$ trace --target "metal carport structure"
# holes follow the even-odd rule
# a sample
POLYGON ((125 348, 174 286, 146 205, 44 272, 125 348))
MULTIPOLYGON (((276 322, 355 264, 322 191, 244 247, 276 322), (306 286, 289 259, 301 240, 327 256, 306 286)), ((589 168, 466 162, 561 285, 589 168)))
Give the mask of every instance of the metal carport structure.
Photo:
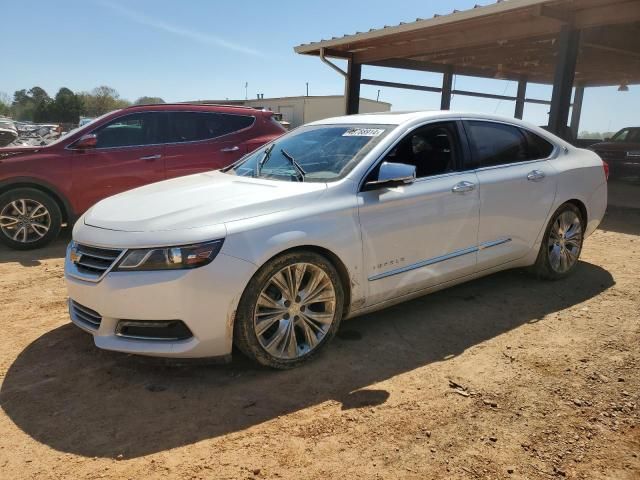
POLYGON ((629 84, 640 83, 640 0, 504 0, 494 4, 411 22, 294 47, 297 53, 317 56, 345 76, 345 110, 347 114, 357 113, 361 84, 400 88, 441 93, 441 109, 449 109, 452 94, 515 101, 515 117, 522 118, 524 105, 529 102, 550 105, 549 130, 566 138, 576 135, 579 124, 584 88, 594 86, 620 86, 624 89, 629 84), (437 87, 389 82, 361 78, 364 65, 442 73, 442 85, 437 87), (516 97, 453 89, 453 75, 505 79, 519 82, 516 97), (526 96, 527 82, 553 85, 551 100, 532 99, 526 96), (348 68, 345 72, 327 59, 334 58, 347 60, 348 68), (567 128, 572 104, 571 131, 567 128))

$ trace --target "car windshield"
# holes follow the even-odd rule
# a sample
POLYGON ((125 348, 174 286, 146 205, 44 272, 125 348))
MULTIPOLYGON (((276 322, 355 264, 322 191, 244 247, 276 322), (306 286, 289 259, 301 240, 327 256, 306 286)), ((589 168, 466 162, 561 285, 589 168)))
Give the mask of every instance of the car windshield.
POLYGON ((611 141, 616 142, 621 142, 640 143, 640 128, 626 128, 616 133, 612 138, 611 141))
POLYGON ((325 125, 303 126, 287 134, 251 153, 224 171, 240 176, 258 177, 290 181, 305 181, 328 182, 337 180, 345 175, 396 126, 386 125, 368 125, 325 125))
POLYGON ((48 145, 54 145, 62 142, 67 140, 70 136, 76 133, 82 129, 86 129, 88 132, 92 126, 106 117, 119 110, 111 111, 100 116, 83 125, 79 125, 79 126, 71 130, 61 137, 48 145))

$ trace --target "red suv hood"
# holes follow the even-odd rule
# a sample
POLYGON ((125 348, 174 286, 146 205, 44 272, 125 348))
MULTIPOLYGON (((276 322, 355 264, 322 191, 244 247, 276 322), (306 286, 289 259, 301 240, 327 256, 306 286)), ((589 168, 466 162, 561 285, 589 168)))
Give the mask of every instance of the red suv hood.
POLYGON ((37 152, 44 147, 38 146, 30 146, 28 147, 8 147, 0 148, 0 161, 4 158, 11 157, 22 154, 29 153, 33 153, 37 152))

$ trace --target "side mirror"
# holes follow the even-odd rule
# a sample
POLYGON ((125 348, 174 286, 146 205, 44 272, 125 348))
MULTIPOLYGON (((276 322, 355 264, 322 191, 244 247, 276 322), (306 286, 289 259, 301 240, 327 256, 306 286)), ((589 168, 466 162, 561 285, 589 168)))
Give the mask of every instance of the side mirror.
POLYGON ((97 144, 97 138, 96 134, 85 134, 78 140, 72 145, 72 148, 76 150, 87 150, 96 148, 97 144))
POLYGON ((607 142, 611 141, 611 137, 606 137, 605 136, 604 141, 607 142))
POLYGON ((377 180, 370 181, 365 184, 365 190, 372 190, 380 188, 389 188, 413 183, 416 178, 416 166, 399 163, 383 162, 380 166, 377 180))

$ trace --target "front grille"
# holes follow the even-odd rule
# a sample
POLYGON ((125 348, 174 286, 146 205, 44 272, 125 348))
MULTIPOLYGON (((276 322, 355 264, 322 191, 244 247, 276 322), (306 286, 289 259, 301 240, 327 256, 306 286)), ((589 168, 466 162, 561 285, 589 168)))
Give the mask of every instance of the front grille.
POLYGON ((94 247, 80 244, 75 244, 75 252, 77 260, 73 262, 79 275, 88 279, 96 280, 101 278, 113 265, 123 252, 119 249, 110 249, 94 247))
POLYGON ((70 299, 70 314, 73 320, 77 322, 81 323, 89 328, 97 330, 100 326, 102 318, 100 314, 70 299))

